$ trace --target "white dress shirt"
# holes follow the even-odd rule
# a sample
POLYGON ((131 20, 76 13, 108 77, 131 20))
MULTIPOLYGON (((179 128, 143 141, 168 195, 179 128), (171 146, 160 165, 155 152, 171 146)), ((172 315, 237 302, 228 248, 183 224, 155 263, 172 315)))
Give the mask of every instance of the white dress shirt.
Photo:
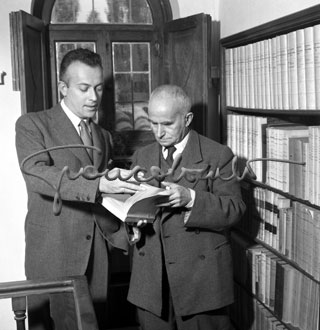
MULTIPOLYGON (((176 148, 176 149, 174 153, 173 154, 173 161, 177 156, 177 155, 182 153, 188 141, 189 137, 189 132, 184 138, 183 140, 173 146, 176 148)), ((187 209, 189 209, 189 211, 186 212, 184 222, 186 223, 188 219, 190 214, 190 209, 193 207, 195 198, 195 190, 188 188, 190 192, 191 196, 191 200, 190 201, 186 206, 187 209)), ((165 160, 168 154, 168 151, 166 147, 162 147, 162 153, 165 160)))

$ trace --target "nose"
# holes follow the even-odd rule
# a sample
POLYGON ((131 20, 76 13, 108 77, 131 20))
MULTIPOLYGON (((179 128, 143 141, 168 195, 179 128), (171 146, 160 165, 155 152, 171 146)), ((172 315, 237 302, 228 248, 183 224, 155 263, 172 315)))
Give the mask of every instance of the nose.
POLYGON ((97 100, 99 96, 97 92, 94 88, 91 88, 90 91, 90 100, 96 101, 97 100))
POLYGON ((165 133, 164 130, 163 126, 161 124, 157 124, 156 131, 157 138, 158 136, 159 138, 163 137, 164 133, 165 133))

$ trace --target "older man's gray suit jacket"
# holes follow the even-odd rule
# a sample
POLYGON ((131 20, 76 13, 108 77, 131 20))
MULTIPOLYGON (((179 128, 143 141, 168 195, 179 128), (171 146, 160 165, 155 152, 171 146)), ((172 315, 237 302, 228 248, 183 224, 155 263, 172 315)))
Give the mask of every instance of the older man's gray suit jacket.
MULTIPOLYGON (((134 250, 133 265, 128 300, 138 306, 160 316, 163 306, 166 302, 163 295, 163 284, 164 268, 166 271, 176 315, 186 316, 220 308, 233 302, 233 280, 231 250, 226 230, 239 220, 245 209, 241 196, 239 184, 235 178, 227 182, 220 179, 190 182, 184 178, 178 184, 195 190, 196 194, 193 208, 185 224, 186 208, 178 208, 170 212, 165 210, 161 217, 157 218, 153 225, 146 225, 142 230, 141 240, 136 244, 134 250)), ((175 177, 179 176, 182 167, 189 169, 206 169, 205 175, 211 171, 214 175, 219 167, 221 177, 227 178, 232 175, 232 162, 233 154, 229 148, 199 135, 195 131, 191 131, 188 142, 182 154, 182 159, 176 171, 175 177)), ((133 166, 140 165, 148 170, 144 177, 150 176, 150 168, 161 164, 160 147, 155 143, 137 151, 133 159, 133 166)), ((158 185, 155 180, 150 183, 158 185)))

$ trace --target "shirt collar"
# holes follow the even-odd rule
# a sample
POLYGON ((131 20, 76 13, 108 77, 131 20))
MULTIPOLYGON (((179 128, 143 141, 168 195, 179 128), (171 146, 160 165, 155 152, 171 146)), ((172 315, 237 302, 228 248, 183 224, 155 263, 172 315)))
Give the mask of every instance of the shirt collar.
MULTIPOLYGON (((67 116, 70 120, 77 131, 79 133, 80 133, 79 126, 80 122, 82 119, 80 118, 71 111, 65 103, 63 98, 60 104, 63 110, 67 116)), ((90 127, 89 128, 90 130, 90 127)))
MULTIPOLYGON (((178 143, 174 145, 176 149, 176 150, 173 155, 174 159, 179 152, 181 155, 187 143, 189 138, 190 132, 188 132, 188 133, 183 139, 183 140, 178 143)), ((162 147, 162 152, 164 157, 166 157, 168 152, 166 148, 167 147, 162 147)))

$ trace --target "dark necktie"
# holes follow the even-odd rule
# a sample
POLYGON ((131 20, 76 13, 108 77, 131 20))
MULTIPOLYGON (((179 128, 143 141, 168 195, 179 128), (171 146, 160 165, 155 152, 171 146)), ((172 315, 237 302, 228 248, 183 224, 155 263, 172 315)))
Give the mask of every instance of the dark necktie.
POLYGON ((177 149, 173 146, 169 146, 171 147, 166 148, 168 152, 166 159, 166 161, 170 167, 172 166, 173 162, 173 155, 176 150, 177 149))
MULTIPOLYGON (((83 144, 89 146, 93 146, 92 138, 89 129, 87 121, 81 120, 79 126, 80 124, 80 137, 83 142, 83 144)), ((89 149, 86 149, 92 161, 93 159, 93 150, 88 148, 89 149)))

